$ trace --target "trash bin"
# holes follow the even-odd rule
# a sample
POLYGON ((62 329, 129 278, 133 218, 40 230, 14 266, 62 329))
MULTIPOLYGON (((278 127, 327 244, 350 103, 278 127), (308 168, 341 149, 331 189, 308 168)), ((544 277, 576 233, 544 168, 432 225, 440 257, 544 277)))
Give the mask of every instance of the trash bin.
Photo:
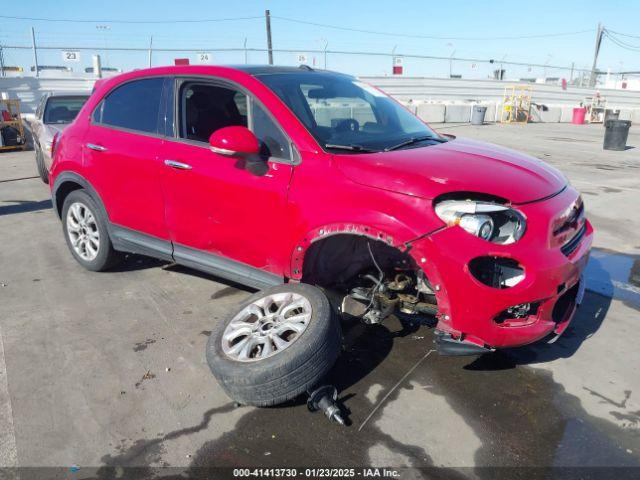
POLYGON ((474 105, 472 110, 471 123, 473 125, 483 125, 487 108, 486 106, 474 105))
POLYGON ((607 120, 605 123, 605 132, 603 145, 603 149, 608 150, 622 151, 625 150, 629 129, 631 125, 631 121, 627 120, 607 120))
POLYGON ((571 123, 576 124, 580 124, 580 125, 585 123, 585 118, 587 109, 583 107, 578 107, 580 108, 573 108, 573 112, 572 121, 571 123))
POLYGON ((605 112, 603 125, 606 124, 607 119, 608 120, 618 120, 619 118, 620 110, 606 109, 605 112))

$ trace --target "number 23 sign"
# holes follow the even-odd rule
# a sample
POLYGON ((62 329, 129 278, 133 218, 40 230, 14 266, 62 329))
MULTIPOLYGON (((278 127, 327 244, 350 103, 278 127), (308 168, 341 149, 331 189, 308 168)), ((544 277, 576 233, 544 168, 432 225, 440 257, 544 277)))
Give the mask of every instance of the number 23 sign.
POLYGON ((63 61, 68 62, 80 62, 80 52, 78 51, 62 51, 62 57, 63 61))

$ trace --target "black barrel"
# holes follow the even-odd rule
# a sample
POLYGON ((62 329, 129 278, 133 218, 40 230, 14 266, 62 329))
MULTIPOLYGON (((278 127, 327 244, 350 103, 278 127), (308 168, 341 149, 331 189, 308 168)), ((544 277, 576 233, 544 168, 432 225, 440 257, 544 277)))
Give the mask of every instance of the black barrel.
POLYGON ((625 120, 607 120, 605 123, 605 131, 603 147, 606 150, 610 150, 621 151, 625 150, 629 131, 631 125, 631 121, 625 120))
POLYGON ((606 109, 605 112, 604 119, 605 124, 607 120, 618 120, 619 118, 620 110, 606 109))

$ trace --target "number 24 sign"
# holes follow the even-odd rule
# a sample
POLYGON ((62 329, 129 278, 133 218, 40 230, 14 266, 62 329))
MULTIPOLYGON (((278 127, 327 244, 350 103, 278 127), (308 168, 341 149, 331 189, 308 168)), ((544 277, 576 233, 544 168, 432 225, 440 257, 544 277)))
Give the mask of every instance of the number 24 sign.
POLYGON ((197 63, 204 64, 211 64, 213 59, 211 53, 205 52, 201 52, 197 54, 197 63))

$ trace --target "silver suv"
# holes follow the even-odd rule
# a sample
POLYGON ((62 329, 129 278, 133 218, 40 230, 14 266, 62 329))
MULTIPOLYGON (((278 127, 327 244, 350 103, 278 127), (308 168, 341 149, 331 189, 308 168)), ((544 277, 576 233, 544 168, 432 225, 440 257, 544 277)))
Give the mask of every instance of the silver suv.
POLYGON ((37 170, 44 183, 49 183, 49 172, 51 164, 51 143, 56 133, 60 133, 73 121, 83 105, 89 97, 89 93, 85 92, 79 93, 45 93, 38 104, 35 119, 31 122, 37 170))

